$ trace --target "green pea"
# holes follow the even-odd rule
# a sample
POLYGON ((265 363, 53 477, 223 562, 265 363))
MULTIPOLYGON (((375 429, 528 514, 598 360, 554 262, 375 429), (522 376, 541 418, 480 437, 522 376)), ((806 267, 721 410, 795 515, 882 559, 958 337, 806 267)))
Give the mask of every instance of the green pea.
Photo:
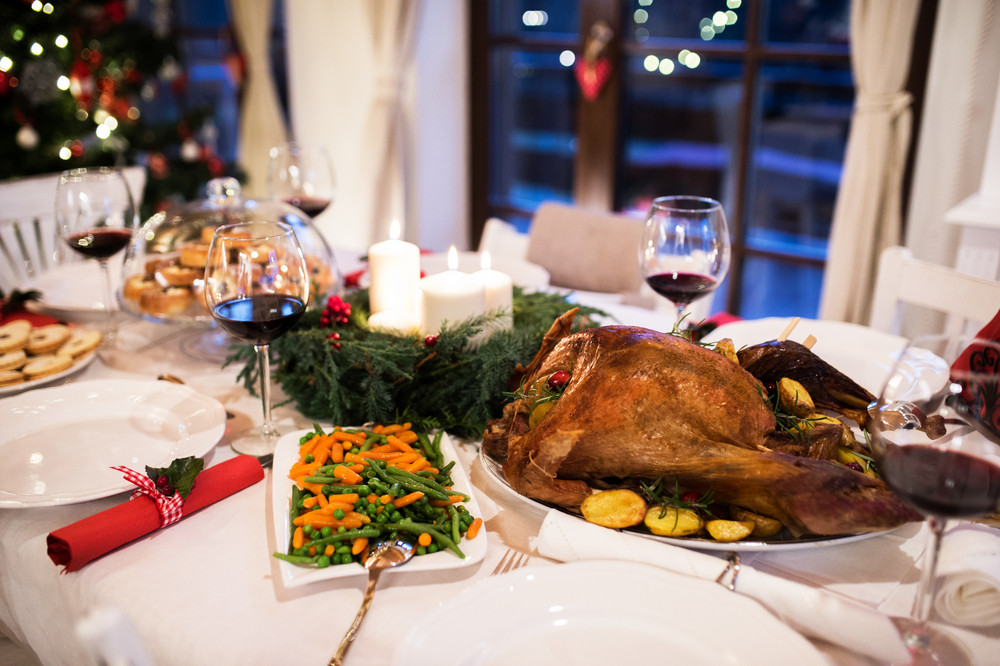
POLYGON ((307 454, 304 459, 304 463, 308 464, 313 462, 315 458, 314 458, 313 454, 307 454))
POLYGON ((339 526, 337 529, 338 535, 347 531, 346 527, 342 526, 339 526))
POLYGON ((416 550, 416 554, 419 556, 425 555, 427 552, 427 548, 423 546, 418 546, 416 550))
POLYGON ((339 508, 337 508, 333 513, 334 517, 339 520, 343 519, 346 515, 343 509, 339 508))
POLYGON ((363 484, 358 487, 357 492, 363 497, 371 494, 371 488, 367 484, 363 484))
POLYGON ((377 515, 376 519, 375 519, 377 523, 382 524, 388 523, 388 519, 385 513, 384 512, 382 513, 377 515))
POLYGON ((431 543, 427 548, 427 552, 429 553, 433 553, 438 552, 439 548, 439 546, 435 543, 431 543))
POLYGON ((313 531, 313 526, 309 524, 307 524, 302 527, 303 535, 307 536, 311 535, 313 531))
POLYGON ((332 527, 328 526, 323 526, 320 531, 322 536, 323 537, 327 537, 331 536, 333 532, 332 527))
POLYGON ((323 555, 318 558, 316 563, 318 568, 326 568, 330 566, 331 562, 330 557, 323 555))

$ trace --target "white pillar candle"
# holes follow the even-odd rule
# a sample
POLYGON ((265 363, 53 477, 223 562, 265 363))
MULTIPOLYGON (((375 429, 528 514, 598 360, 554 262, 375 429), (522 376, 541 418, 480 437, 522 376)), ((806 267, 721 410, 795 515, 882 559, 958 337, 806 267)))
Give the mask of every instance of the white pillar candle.
POLYGON ((504 313, 489 325, 490 330, 508 330, 512 328, 513 322, 512 314, 513 302, 513 283, 511 277, 503 272, 492 269, 490 256, 488 252, 483 252, 481 256, 481 263, 482 269, 473 274, 484 285, 486 305, 486 311, 491 312, 499 310, 504 313))
POLYGON ((416 315, 418 311, 418 286, 420 278, 420 249, 414 244, 399 240, 400 231, 399 222, 394 220, 390 228, 390 239, 374 244, 369 248, 368 257, 370 277, 369 300, 370 310, 373 314, 388 310, 416 315))
POLYGON ((368 324, 371 329, 390 334, 405 336, 417 333, 419 326, 419 322, 418 317, 415 313, 391 310, 383 310, 370 316, 368 320, 368 324))
POLYGON ((485 290, 482 282, 472 275, 457 270, 458 261, 456 248, 452 246, 449 251, 448 260, 449 270, 424 278, 419 282, 421 312, 420 323, 421 333, 427 335, 437 333, 446 321, 450 327, 456 325, 472 317, 483 314, 486 310, 485 290))

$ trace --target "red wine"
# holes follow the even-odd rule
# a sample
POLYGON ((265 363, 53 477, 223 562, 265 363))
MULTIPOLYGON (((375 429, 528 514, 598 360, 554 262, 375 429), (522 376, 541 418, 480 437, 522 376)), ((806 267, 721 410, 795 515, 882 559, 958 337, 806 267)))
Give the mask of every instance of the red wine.
POLYGON ((888 446, 880 467, 884 480, 896 494, 923 513, 943 518, 977 517, 997 510, 1000 506, 1000 465, 961 452, 943 450, 923 445, 888 446))
POLYGON ((298 208, 310 217, 314 217, 320 214, 330 205, 331 201, 326 199, 311 197, 301 197, 293 196, 285 199, 284 201, 289 204, 298 208))
POLYGON ((305 311, 305 304, 302 300, 282 294, 262 294, 251 297, 226 301, 215 306, 213 316, 225 330, 240 338, 256 344, 265 344, 288 331, 298 320, 305 311))
POLYGON ((124 228, 96 228, 70 235, 66 239, 67 244, 74 250, 88 257, 100 259, 107 259, 126 247, 132 238, 132 230, 124 228))
POLYGON ((646 277, 646 282, 652 289, 678 306, 686 306, 696 299, 714 290, 718 285, 717 281, 711 277, 700 274, 677 272, 664 272, 646 277))

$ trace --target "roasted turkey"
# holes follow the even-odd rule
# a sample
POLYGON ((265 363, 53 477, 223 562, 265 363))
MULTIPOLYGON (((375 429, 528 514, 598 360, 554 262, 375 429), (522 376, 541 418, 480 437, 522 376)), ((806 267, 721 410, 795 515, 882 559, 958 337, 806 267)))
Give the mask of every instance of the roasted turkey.
POLYGON ((778 430, 762 383, 739 364, 717 352, 672 335, 638 327, 606 326, 569 334, 572 311, 556 322, 532 363, 522 371, 516 382, 530 393, 558 370, 570 371, 570 379, 559 398, 533 428, 528 426, 533 397, 521 397, 506 405, 502 417, 490 422, 484 435, 485 452, 503 462, 503 471, 512 488, 525 496, 574 510, 595 489, 657 481, 700 492, 712 490, 716 501, 736 505, 781 521, 793 534, 839 535, 885 530, 921 517, 898 500, 883 482, 825 458, 841 427, 832 432, 819 428, 801 442, 778 430))

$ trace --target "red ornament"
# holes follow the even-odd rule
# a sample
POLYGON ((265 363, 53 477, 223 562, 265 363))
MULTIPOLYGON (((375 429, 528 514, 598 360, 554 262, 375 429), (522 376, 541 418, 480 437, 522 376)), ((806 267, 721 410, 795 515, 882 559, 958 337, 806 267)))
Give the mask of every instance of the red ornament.
POLYGON ((332 332, 327 336, 331 347, 332 348, 338 351, 341 347, 340 338, 340 334, 336 332, 332 332))
POLYGON ((425 337, 424 341, 425 347, 434 347, 437 343, 440 337, 440 334, 433 334, 425 337))
POLYGON ((344 276, 344 284, 345 288, 355 288, 359 287, 361 278, 367 269, 363 268, 356 271, 349 273, 344 276))
POLYGON ((600 94, 606 85, 612 74, 612 67, 610 59, 606 57, 600 57, 591 62, 581 59, 575 66, 575 74, 582 93, 585 99, 590 102, 594 101, 600 94))

